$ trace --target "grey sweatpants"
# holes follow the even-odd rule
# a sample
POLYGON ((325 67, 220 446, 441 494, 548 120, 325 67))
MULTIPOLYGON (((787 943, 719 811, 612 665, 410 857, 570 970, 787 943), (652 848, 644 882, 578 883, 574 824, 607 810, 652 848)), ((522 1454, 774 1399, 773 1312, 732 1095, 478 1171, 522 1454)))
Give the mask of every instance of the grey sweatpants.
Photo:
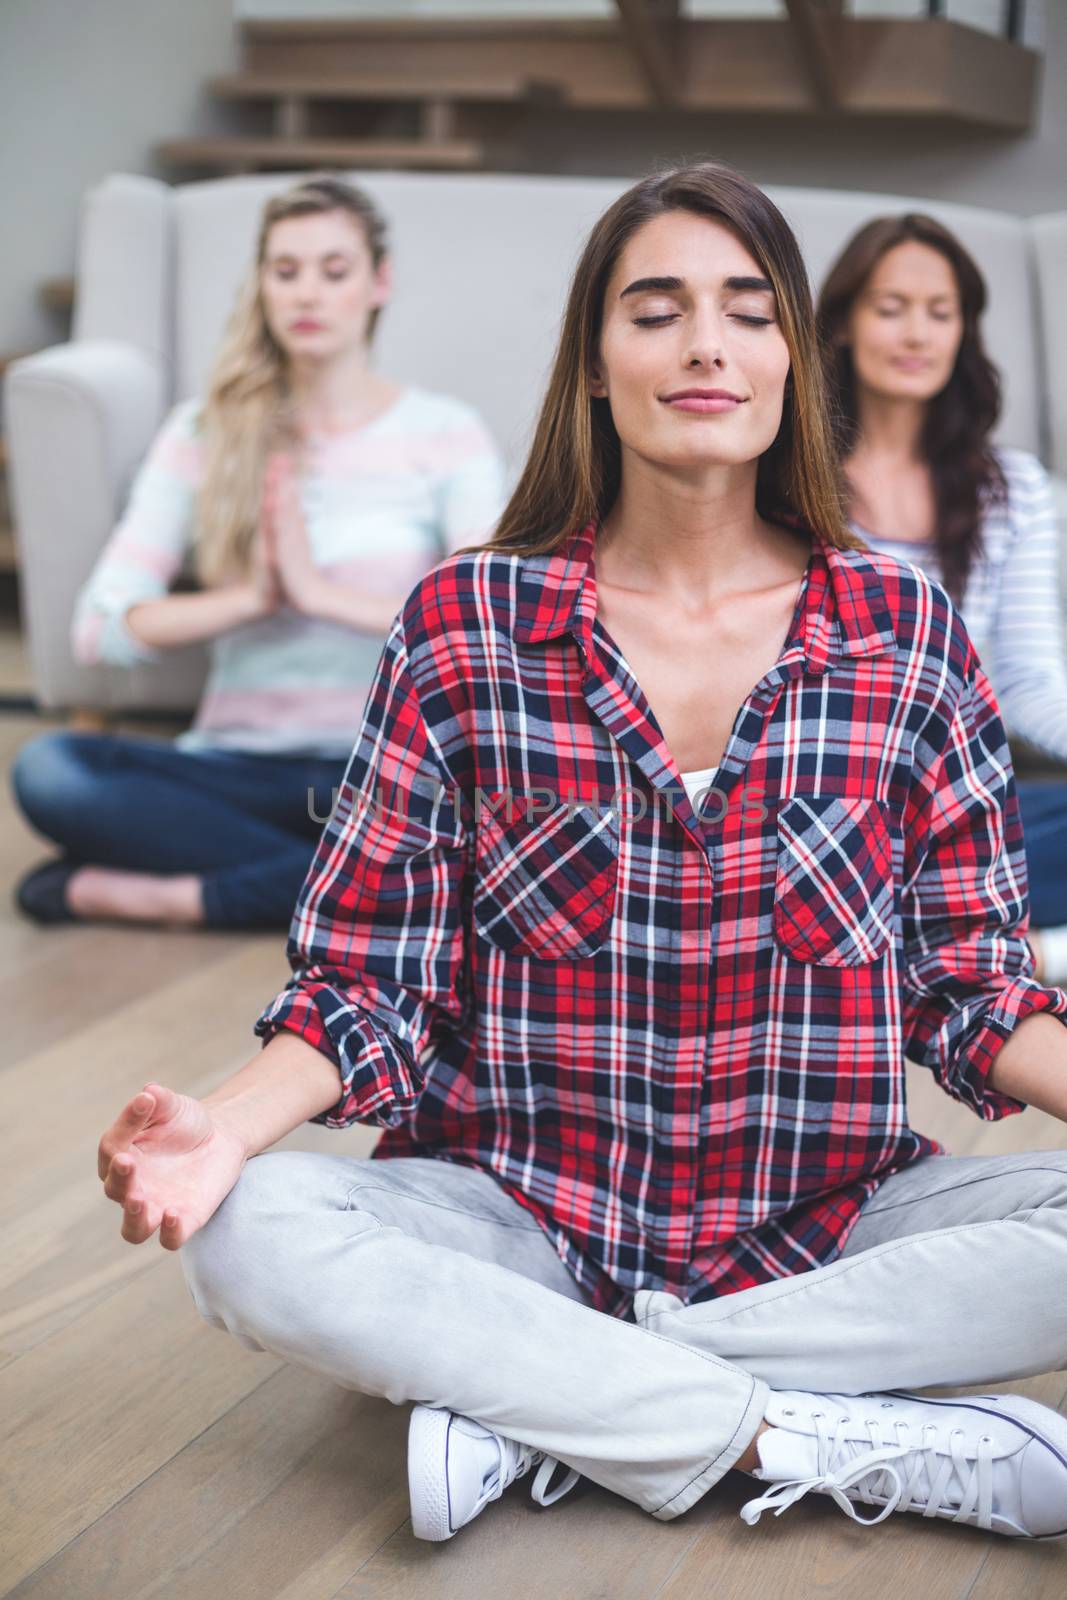
POLYGON ((549 1454, 664 1521, 682 1514, 735 1463, 760 1425, 769 1388, 858 1393, 933 1385, 978 1385, 1067 1367, 1067 1149, 992 1157, 928 1156, 886 1180, 865 1206, 839 1258, 825 1267, 688 1307, 662 1290, 637 1291, 634 1323, 594 1310, 536 1221, 483 1171, 425 1158, 370 1159, 301 1152, 267 1152, 250 1159, 220 1209, 179 1251, 198 1312, 247 1346, 310 1368, 342 1386, 391 1400, 449 1407, 549 1454))

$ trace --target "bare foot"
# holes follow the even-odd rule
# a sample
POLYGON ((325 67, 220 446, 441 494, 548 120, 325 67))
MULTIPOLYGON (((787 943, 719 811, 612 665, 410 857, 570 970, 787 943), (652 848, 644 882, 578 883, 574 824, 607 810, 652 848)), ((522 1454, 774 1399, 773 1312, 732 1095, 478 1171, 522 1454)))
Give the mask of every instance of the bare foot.
POLYGON ((192 925, 203 924, 204 916, 200 879, 194 874, 161 875, 86 865, 78 868, 71 877, 66 888, 66 898, 72 910, 83 919, 111 918, 126 921, 192 925))
POLYGON ((751 1473, 760 1465, 757 1449, 757 1442, 759 1438, 771 1425, 764 1420, 760 1425, 742 1456, 733 1464, 736 1469, 751 1473))

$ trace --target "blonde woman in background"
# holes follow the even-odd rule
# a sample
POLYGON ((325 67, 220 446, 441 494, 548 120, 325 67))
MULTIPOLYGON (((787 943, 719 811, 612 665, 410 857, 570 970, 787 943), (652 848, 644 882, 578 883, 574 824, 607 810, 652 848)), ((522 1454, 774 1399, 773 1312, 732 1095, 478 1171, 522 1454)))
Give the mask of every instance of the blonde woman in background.
POLYGON ((210 643, 211 669, 192 726, 174 741, 63 731, 39 735, 20 751, 12 779, 24 816, 63 853, 23 878, 16 895, 23 912, 42 923, 103 918, 193 925, 285 927, 345 767, 388 627, 415 582, 455 548, 488 535, 503 504, 502 463, 479 414, 459 399, 392 381, 370 369, 370 344, 392 286, 384 220, 370 199, 351 184, 329 177, 306 180, 266 204, 253 267, 236 307, 204 401, 184 401, 171 411, 134 484, 127 509, 78 599, 71 636, 78 661, 132 666, 198 640, 210 643), (168 593, 191 548, 201 586, 198 592, 168 593))

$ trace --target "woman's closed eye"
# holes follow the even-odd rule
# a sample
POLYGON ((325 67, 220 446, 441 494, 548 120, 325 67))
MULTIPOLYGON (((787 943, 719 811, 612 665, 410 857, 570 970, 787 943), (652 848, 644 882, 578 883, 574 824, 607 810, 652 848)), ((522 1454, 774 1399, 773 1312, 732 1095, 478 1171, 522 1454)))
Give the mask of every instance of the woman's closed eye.
MULTIPOLYGON (((900 315, 903 308, 886 306, 877 308, 876 314, 883 318, 890 318, 900 315)), ((929 314, 933 320, 942 321, 951 321, 955 313, 951 311, 939 310, 931 310, 929 314)))
MULTIPOLYGON (((656 316, 633 318, 634 325, 641 326, 656 326, 663 325, 675 319, 680 314, 676 313, 669 313, 656 316)), ((748 315, 733 313, 734 319, 752 326, 768 326, 773 319, 748 315)))
MULTIPOLYGON (((341 281, 349 275, 347 269, 328 271, 323 272, 323 277, 328 281, 341 281)), ((275 275, 280 281, 291 282, 297 275, 294 271, 285 269, 275 269, 275 275)))

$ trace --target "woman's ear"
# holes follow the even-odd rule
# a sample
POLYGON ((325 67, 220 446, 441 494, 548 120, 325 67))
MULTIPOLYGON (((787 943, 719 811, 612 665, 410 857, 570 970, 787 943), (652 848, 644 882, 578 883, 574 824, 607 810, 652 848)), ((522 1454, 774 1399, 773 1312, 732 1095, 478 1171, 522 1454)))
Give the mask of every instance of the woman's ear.
POLYGON ((607 398, 607 388, 601 376, 599 368, 595 364, 590 367, 588 382, 589 392, 592 397, 601 398, 607 398))
POLYGON ((372 306, 381 307, 387 304, 393 290, 393 275, 392 258, 387 255, 381 259, 375 272, 375 287, 372 297, 372 306))

